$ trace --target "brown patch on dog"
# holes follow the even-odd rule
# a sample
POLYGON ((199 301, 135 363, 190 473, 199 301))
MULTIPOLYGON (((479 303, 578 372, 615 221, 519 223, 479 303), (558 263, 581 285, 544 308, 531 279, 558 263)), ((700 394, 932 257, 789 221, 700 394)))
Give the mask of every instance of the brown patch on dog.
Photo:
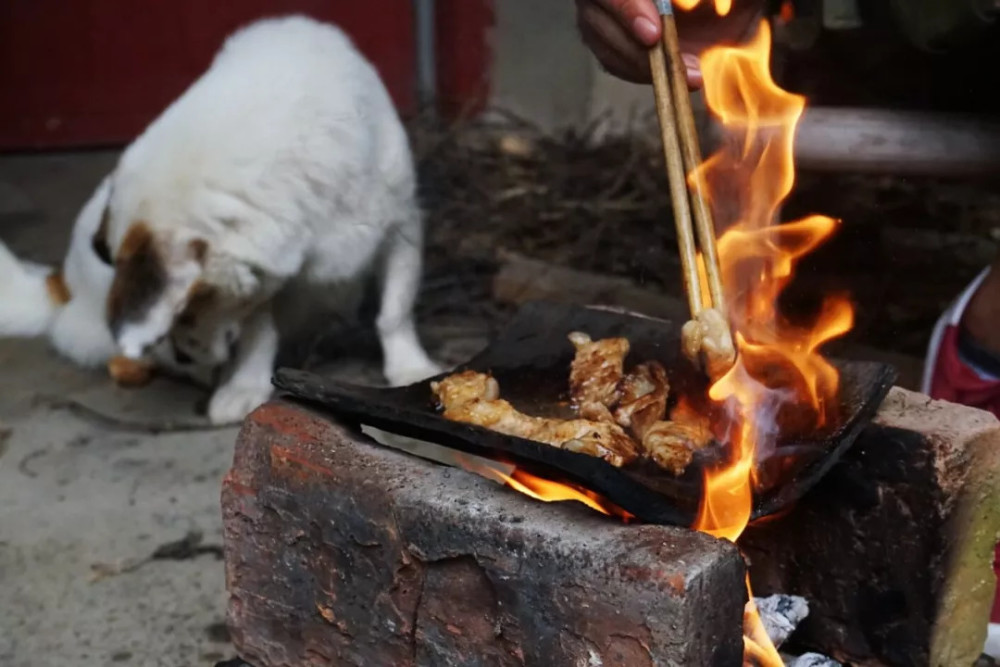
POLYGON ((148 251, 153 241, 153 235, 147 223, 143 221, 137 221, 131 225, 122 241, 116 261, 117 262, 126 262, 138 255, 141 255, 148 251))
POLYGON ((163 291, 167 284, 167 276, 164 264, 155 244, 152 232, 145 222, 139 221, 130 227, 119 248, 115 262, 115 276, 107 298, 108 318, 112 331, 116 334, 125 321, 138 320, 163 291))
POLYGON ((207 307, 214 301, 216 294, 215 288, 198 279, 190 288, 187 295, 186 304, 184 308, 177 318, 176 323, 181 326, 190 327, 196 323, 198 312, 207 307))
POLYGON ((155 368, 152 362, 145 360, 136 360, 121 356, 115 356, 108 362, 107 367, 110 376, 117 385, 127 387, 139 387, 148 384, 152 379, 155 368))
POLYGON ((72 298, 72 294, 64 278, 62 269, 58 269, 46 277, 46 286, 49 297, 52 302, 58 305, 63 305, 69 302, 72 298))

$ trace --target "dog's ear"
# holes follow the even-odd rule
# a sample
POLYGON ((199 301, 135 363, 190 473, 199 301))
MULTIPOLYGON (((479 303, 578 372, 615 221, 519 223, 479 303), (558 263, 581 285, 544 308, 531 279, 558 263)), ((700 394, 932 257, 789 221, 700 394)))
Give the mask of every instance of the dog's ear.
POLYGON ((100 225, 92 238, 92 247, 96 255, 106 264, 110 266, 113 264, 109 245, 107 240, 110 214, 110 203, 104 209, 100 225))
POLYGON ((129 229, 122 241, 115 259, 115 276, 108 297, 107 305, 109 322, 113 332, 118 329, 124 321, 140 319, 143 313, 163 292, 167 285, 167 273, 165 265, 150 229, 144 222, 136 222, 129 229))

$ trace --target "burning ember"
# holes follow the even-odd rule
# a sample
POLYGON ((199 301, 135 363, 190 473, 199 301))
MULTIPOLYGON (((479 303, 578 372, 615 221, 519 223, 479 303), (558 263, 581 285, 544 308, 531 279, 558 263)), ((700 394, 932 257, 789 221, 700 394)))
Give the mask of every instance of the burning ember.
POLYGON ((511 464, 505 464, 487 459, 455 453, 456 460, 462 468, 508 486, 517 491, 535 499, 546 502, 577 501, 605 515, 620 517, 627 522, 634 517, 629 513, 604 499, 598 494, 579 486, 552 481, 531 474, 511 464))

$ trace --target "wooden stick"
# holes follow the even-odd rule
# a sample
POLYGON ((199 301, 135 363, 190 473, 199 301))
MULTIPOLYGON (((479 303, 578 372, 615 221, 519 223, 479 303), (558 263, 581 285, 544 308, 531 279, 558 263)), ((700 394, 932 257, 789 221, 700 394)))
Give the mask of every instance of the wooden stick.
MULTIPOLYGON (((678 34, 674 14, 670 12, 661 14, 662 28, 662 42, 666 58, 667 72, 673 92, 673 101, 684 166, 689 175, 703 162, 686 77, 686 67, 681 56, 678 34)), ((700 182, 693 179, 689 182, 692 206, 699 244, 706 270, 713 307, 725 315, 725 302, 716 245, 716 238, 712 214, 700 182)))
POLYGON ((704 308, 702 297, 688 192, 675 112, 667 70, 667 63, 664 43, 660 43, 650 50, 650 63, 656 104, 660 125, 669 186, 676 227, 685 288, 692 317, 696 317, 704 308))

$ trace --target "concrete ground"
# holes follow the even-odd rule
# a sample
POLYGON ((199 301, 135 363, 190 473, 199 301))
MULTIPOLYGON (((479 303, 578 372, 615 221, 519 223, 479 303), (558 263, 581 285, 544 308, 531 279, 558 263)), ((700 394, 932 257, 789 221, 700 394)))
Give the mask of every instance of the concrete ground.
MULTIPOLYGON (((230 465, 236 429, 201 430, 194 409, 200 392, 163 381, 140 391, 115 390, 102 371, 84 372, 59 359, 40 341, 1 340, 0 351, 0 449, 0 666, 19 667, 134 665, 176 667, 210 665, 233 656, 224 627, 225 602, 219 498, 220 480, 230 465)), ((59 261, 77 209, 114 162, 113 153, 0 157, 0 236, 16 253, 41 261, 59 261)))

